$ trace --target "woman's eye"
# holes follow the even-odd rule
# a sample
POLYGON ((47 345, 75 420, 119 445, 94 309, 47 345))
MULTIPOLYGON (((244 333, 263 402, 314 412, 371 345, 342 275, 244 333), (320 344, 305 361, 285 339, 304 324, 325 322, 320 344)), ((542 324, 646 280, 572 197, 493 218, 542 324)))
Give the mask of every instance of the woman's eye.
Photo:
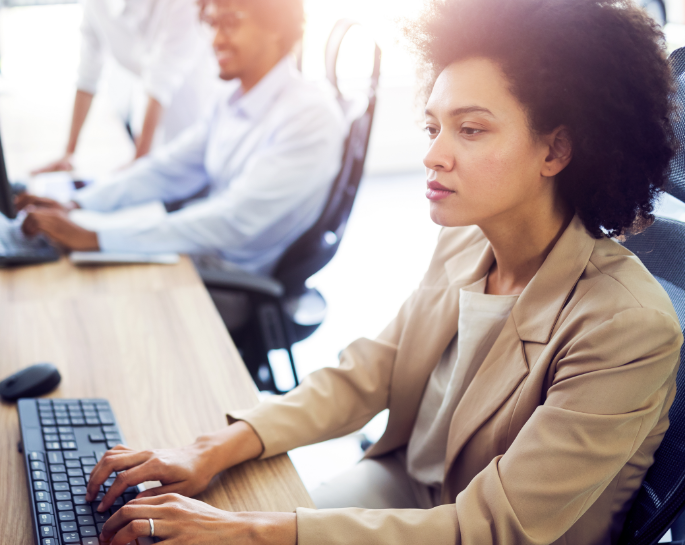
POLYGON ((471 127, 462 127, 462 132, 470 136, 479 134, 483 132, 485 130, 471 127))
POLYGON ((438 135, 438 131, 439 132, 437 128, 432 126, 427 126, 423 129, 428 135, 429 137, 433 138, 438 135))

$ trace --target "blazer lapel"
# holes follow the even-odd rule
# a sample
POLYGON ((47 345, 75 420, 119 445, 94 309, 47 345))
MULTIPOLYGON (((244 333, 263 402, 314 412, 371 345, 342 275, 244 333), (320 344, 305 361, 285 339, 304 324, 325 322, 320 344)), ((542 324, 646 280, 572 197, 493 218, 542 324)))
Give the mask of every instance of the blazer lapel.
MULTIPOLYGON (((450 426, 445 465, 445 480, 448 475, 456 458, 464 446, 477 431, 501 406, 514 393, 536 362, 527 362, 523 341, 547 344, 552 335, 557 319, 586 267, 595 245, 595 240, 585 229, 580 219, 575 216, 537 273, 522 293, 497 340, 465 393, 454 414, 450 426)), ((444 487, 445 494, 448 487, 444 487)))
POLYGON ((494 258, 490 244, 484 239, 445 262, 447 283, 439 287, 421 287, 422 294, 406 326, 406 332, 398 347, 391 387, 388 425, 382 438, 367 453, 367 457, 407 443, 428 378, 440 359, 442 354, 457 332, 459 312, 459 290, 485 276, 493 263, 494 258))

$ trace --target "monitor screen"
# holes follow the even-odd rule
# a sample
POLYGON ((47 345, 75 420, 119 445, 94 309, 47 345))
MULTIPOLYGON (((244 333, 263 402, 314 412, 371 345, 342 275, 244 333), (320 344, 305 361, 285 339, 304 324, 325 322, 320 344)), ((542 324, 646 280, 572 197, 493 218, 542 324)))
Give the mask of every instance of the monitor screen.
POLYGON ((8 179, 1 139, 0 140, 0 212, 8 218, 15 218, 16 214, 14 206, 12 190, 8 179))

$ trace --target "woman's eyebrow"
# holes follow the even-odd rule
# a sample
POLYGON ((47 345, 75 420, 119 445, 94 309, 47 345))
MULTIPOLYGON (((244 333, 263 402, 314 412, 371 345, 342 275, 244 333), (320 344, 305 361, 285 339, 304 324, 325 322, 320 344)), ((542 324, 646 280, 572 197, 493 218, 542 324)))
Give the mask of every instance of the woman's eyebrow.
MULTIPOLYGON (((448 115, 450 117, 455 117, 466 114, 471 113, 480 113, 494 117, 494 114, 488 109, 483 107, 477 106, 468 106, 451 110, 448 115)), ((425 110, 425 115, 435 117, 432 111, 428 109, 425 110)))

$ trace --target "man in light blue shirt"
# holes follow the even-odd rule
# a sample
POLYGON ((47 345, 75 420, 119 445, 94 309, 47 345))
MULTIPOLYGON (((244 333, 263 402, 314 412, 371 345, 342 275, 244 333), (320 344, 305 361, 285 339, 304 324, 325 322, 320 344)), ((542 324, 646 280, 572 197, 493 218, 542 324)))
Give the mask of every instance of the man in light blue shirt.
POLYGON ((208 0, 202 13, 215 31, 214 47, 222 79, 232 81, 205 118, 167 145, 106 181, 78 192, 74 202, 65 205, 25 194, 17 203, 28 211, 23 230, 30 235, 42 233, 70 249, 84 250, 191 253, 217 255, 249 271, 268 274, 287 247, 315 222, 322 210, 341 162, 346 126, 341 112, 332 94, 301 78, 289 53, 302 31, 302 1, 296 0, 208 0), (206 187, 209 195, 157 220, 133 226, 90 231, 70 222, 67 212, 76 207, 104 212, 158 200, 169 203, 193 196, 206 187))

